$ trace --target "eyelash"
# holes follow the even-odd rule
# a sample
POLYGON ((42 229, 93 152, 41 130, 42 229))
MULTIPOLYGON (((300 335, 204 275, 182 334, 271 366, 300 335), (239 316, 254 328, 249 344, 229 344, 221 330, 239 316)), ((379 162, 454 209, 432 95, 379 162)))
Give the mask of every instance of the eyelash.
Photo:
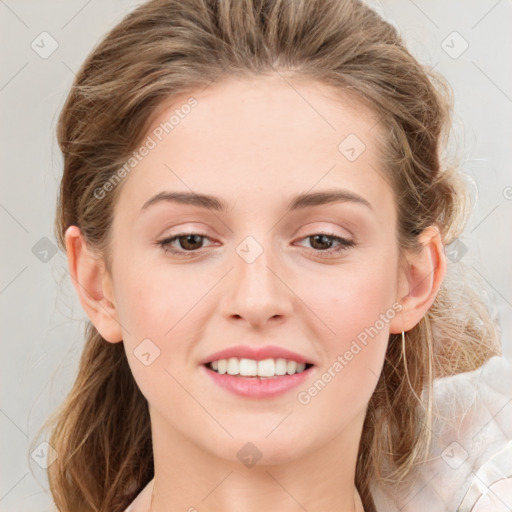
MULTIPOLYGON (((340 237, 331 233, 325 232, 319 232, 306 236, 300 240, 305 240, 320 235, 325 236, 340 244, 339 246, 324 250, 312 249, 318 256, 327 258, 334 255, 342 252, 356 245, 354 241, 340 237), (324 254, 328 254, 325 257, 324 254)), ((198 232, 191 232, 187 233, 181 233, 171 237, 158 241, 156 245, 161 246, 165 253, 170 253, 184 257, 193 257, 201 253, 201 250, 194 250, 190 251, 178 250, 171 247, 170 244, 180 238, 193 235, 209 239, 209 238, 206 234, 198 232)))

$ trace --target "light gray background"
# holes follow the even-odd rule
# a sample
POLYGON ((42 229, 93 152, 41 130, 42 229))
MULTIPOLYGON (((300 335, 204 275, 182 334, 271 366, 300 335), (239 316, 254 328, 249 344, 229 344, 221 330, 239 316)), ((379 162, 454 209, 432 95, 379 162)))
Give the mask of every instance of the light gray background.
MULTIPOLYGON (((0 302, 2 341, 0 413, 1 444, 0 511, 48 510, 51 499, 43 489, 47 484, 45 472, 34 463, 34 476, 30 473, 27 461, 29 444, 42 422, 64 398, 72 384, 83 342, 83 313, 66 272, 67 264, 64 254, 43 253, 51 244, 40 239, 46 237, 53 241, 53 221, 57 187, 61 173, 61 158, 54 136, 57 116, 67 94, 75 72, 99 38, 139 2, 115 0, 106 1, 0 0, 0 29, 2 64, 0 71, 1 141, 0 164, 1 174, 0 211, 1 239, 0 302), (59 46, 48 58, 42 58, 30 45, 40 40, 45 30, 59 46)), ((512 359, 512 276, 509 268, 512 257, 512 67, 512 0, 384 0, 372 3, 401 30, 416 56, 446 76, 454 88, 456 139, 463 156, 465 173, 474 178, 478 202, 462 241, 468 250, 462 260, 478 271, 488 283, 500 318, 505 355, 512 359), (470 46, 458 57, 465 44, 470 46)))

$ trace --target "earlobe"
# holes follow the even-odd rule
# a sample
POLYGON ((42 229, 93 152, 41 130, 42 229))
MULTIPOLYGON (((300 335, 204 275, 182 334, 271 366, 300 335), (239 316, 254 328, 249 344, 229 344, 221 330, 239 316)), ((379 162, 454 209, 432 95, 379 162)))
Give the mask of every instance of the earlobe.
POLYGON ((446 257, 439 229, 435 226, 429 226, 420 236, 419 241, 423 248, 418 254, 414 253, 407 255, 407 265, 402 274, 403 286, 399 286, 400 295, 398 299, 403 308, 390 324, 390 332, 399 333, 412 329, 428 311, 435 299, 446 274, 446 257))
POLYGON ((106 270, 103 259, 94 254, 88 246, 78 226, 69 226, 65 233, 66 249, 69 269, 75 289, 84 310, 98 331, 105 340, 112 343, 122 341, 122 334, 114 299, 111 277, 106 270))

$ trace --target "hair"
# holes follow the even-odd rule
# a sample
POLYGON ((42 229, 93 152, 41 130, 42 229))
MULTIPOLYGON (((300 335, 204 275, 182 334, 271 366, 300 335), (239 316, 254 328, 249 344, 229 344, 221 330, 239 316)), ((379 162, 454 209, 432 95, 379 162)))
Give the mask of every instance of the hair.
MULTIPOLYGON (((459 165, 448 163, 443 156, 451 126, 452 91, 443 78, 414 59, 394 26, 358 0, 151 0, 134 9, 96 45, 77 74, 58 120, 57 135, 64 166, 57 205, 55 231, 61 249, 65 251, 64 233, 71 224, 80 228, 88 244, 108 261, 114 206, 122 187, 118 186, 99 200, 94 195, 126 163, 146 135, 153 115, 172 99, 207 85, 219 78, 259 76, 278 72, 330 86, 342 98, 351 93, 378 115, 386 137, 382 166, 395 194, 397 213, 397 240, 401 250, 419 251, 419 236, 427 226, 438 226, 444 246, 453 243, 462 233, 470 211, 467 188, 459 165)), ((366 511, 376 511, 371 492, 376 481, 390 488, 399 485, 428 455, 434 406, 433 383, 436 378, 477 369, 490 357, 501 354, 498 325, 464 271, 456 276, 452 267, 426 315, 405 336, 391 334, 382 372, 368 405, 357 458, 355 483, 366 511)), ((60 512, 122 512, 154 475, 151 430, 147 401, 134 381, 122 343, 107 343, 89 320, 76 380, 67 398, 40 429, 51 429, 50 444, 58 451, 58 459, 48 467, 49 488, 60 512)))

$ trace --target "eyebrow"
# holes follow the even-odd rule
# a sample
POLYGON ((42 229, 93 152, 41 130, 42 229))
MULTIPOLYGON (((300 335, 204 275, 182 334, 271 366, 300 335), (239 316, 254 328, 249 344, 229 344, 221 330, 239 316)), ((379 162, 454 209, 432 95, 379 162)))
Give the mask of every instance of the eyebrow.
MULTIPOLYGON (((293 198, 288 205, 288 210, 294 211, 310 207, 340 202, 347 202, 364 205, 373 211, 371 204, 364 198, 348 190, 336 189, 301 194, 293 198)), ((216 211, 226 211, 228 207, 227 203, 221 199, 210 195, 200 194, 192 192, 171 192, 165 191, 157 194, 146 201, 142 207, 142 211, 150 207, 150 206, 160 202, 170 202, 180 204, 185 204, 216 211)))

